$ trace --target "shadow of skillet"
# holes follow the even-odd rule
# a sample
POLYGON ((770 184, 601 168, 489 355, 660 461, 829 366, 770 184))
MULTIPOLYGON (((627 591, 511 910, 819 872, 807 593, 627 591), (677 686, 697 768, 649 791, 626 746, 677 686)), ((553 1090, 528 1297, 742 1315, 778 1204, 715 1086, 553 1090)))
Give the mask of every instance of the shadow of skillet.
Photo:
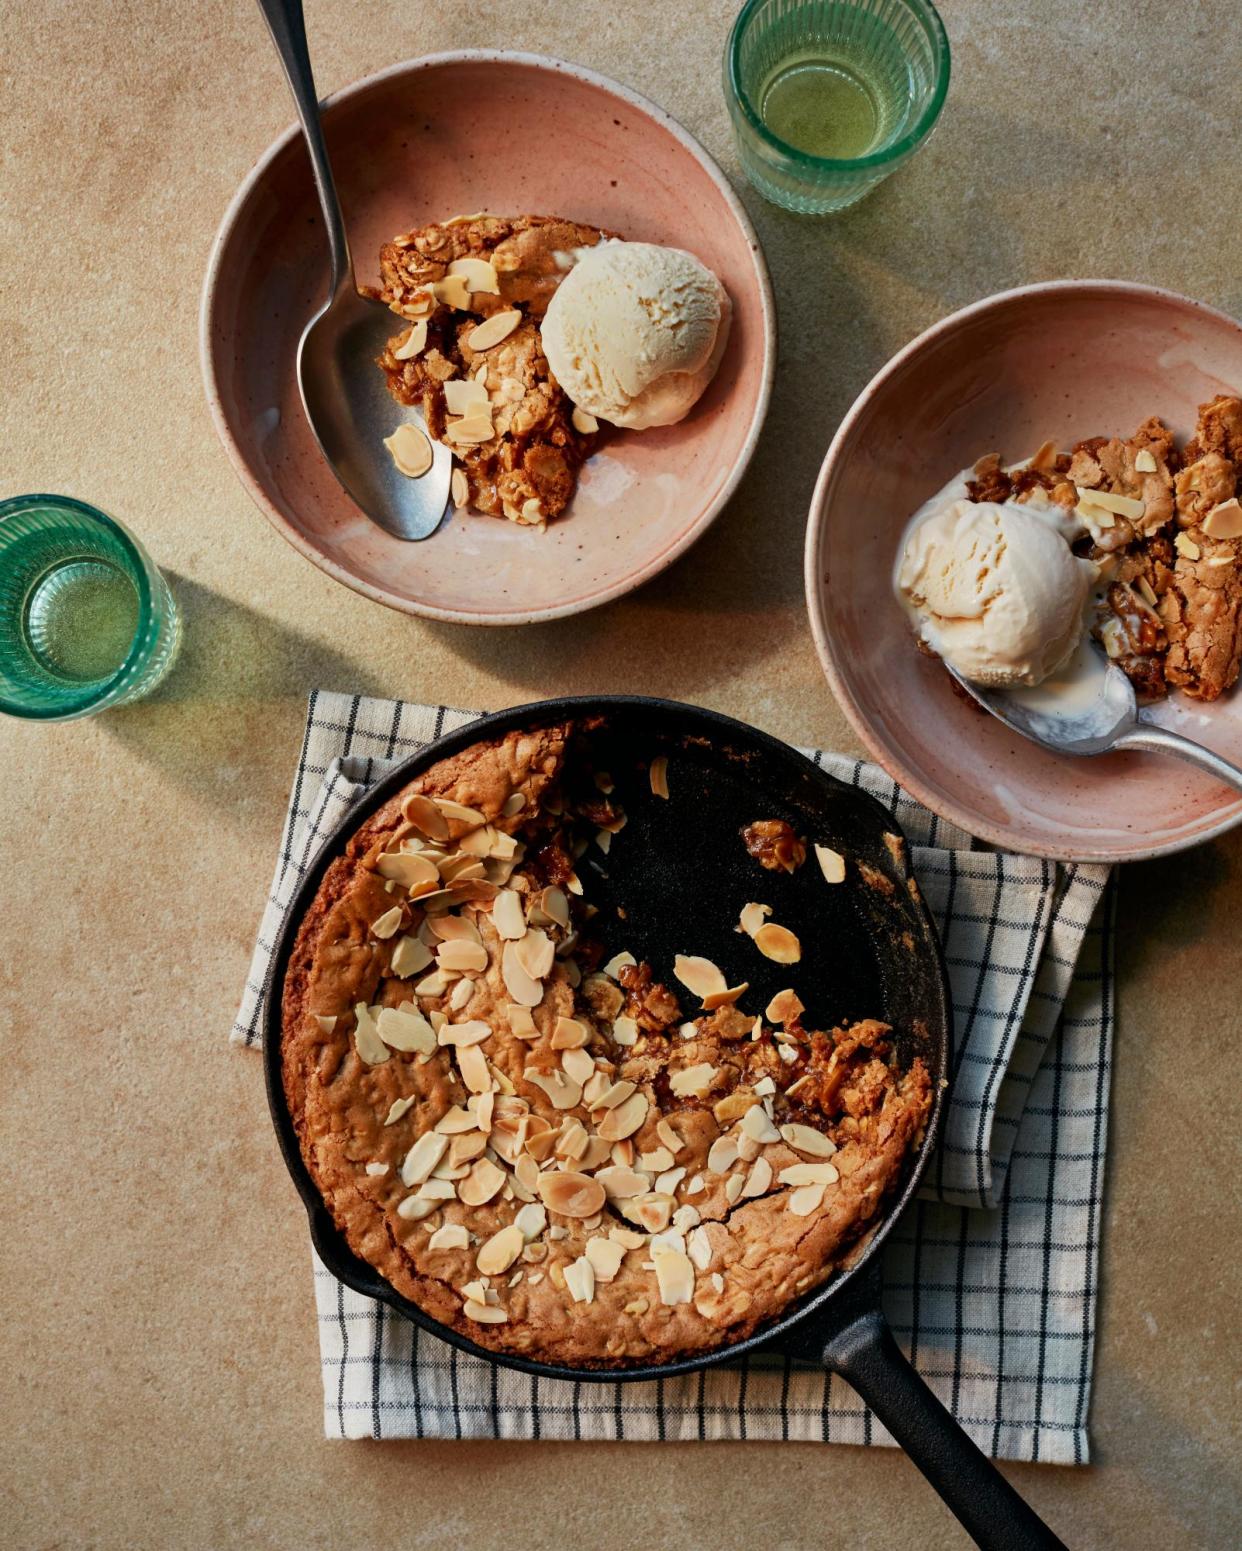
POLYGON ((1150 957, 1167 958, 1170 949, 1219 938, 1221 915, 1215 897, 1232 883, 1236 895, 1236 879, 1242 863, 1242 833, 1236 831, 1177 855, 1127 865, 1121 872, 1118 906, 1118 982, 1125 986, 1150 957))
POLYGON ((828 444, 846 410, 888 353, 860 290, 837 262, 823 222, 789 215, 752 196, 748 201, 769 258, 781 323, 781 346, 769 412, 752 463, 728 505, 702 539, 680 560, 637 592, 603 609, 515 632, 436 624, 429 627, 447 646, 493 676, 523 688, 554 683, 567 692, 618 686, 640 693, 662 693, 672 679, 685 697, 737 678, 758 661, 807 642, 802 572, 803 542, 811 495, 828 444))
POLYGON ((149 697, 107 713, 100 723, 122 744, 172 782, 240 815, 246 811, 283 811, 294 752, 301 742, 307 692, 317 686, 381 695, 383 688, 365 663, 288 628, 177 573, 165 572, 182 613, 183 635, 180 654, 167 678, 149 697), (254 758, 256 747, 276 741, 289 750, 289 759, 275 763, 254 758))

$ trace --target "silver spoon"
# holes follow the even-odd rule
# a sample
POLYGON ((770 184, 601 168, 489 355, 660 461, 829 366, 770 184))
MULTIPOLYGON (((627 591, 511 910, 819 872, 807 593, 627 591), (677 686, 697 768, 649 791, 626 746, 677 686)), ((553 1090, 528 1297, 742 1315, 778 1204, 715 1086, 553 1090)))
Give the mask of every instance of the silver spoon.
POLYGON ((1195 741, 1147 721, 1137 705, 1134 687, 1124 673, 1092 641, 1084 641, 1065 669, 1039 687, 994 688, 970 682, 950 667, 953 677, 974 700, 1011 729, 1054 752, 1079 756, 1134 750, 1167 753, 1199 767, 1236 790, 1242 791, 1242 769, 1195 741))
POLYGON ((420 540, 429 537, 443 520, 449 502, 452 456, 446 447, 432 438, 433 463, 426 474, 414 480, 399 472, 383 442, 400 422, 422 418, 415 410, 402 408, 391 396, 376 361, 399 324, 387 307, 358 295, 344 221, 325 146, 307 45, 301 0, 258 0, 283 66, 306 141, 330 247, 331 278, 329 299, 308 323, 298 344, 297 377, 304 410, 319 446, 340 483, 365 514, 398 540, 420 540))

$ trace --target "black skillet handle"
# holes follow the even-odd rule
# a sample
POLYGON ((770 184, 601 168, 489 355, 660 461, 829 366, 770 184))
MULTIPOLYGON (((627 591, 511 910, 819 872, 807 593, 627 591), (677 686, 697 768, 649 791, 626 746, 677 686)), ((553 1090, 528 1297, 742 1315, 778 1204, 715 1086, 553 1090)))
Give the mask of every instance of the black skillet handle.
POLYGON ((834 1335, 822 1353, 824 1363, 847 1380, 890 1432, 983 1551, 1065 1551, 1065 1547, 968 1436, 903 1355, 883 1315, 874 1308, 852 1319, 834 1335))

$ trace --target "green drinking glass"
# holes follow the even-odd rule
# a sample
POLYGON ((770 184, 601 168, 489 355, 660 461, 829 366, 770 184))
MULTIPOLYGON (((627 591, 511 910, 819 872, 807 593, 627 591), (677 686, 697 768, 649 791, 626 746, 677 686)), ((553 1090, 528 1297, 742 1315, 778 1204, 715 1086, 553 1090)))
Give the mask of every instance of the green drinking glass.
POLYGON ((747 0, 734 24, 725 52, 724 84, 741 162, 747 177, 767 199, 798 213, 821 214, 842 209, 856 202, 915 153, 931 134, 948 91, 951 53, 943 23, 929 0, 747 0))
POLYGON ((37 493, 0 502, 0 712, 27 719, 53 721, 81 717, 135 699, 153 689, 172 665, 180 640, 180 615, 167 585, 139 542, 117 521, 77 499, 37 493))

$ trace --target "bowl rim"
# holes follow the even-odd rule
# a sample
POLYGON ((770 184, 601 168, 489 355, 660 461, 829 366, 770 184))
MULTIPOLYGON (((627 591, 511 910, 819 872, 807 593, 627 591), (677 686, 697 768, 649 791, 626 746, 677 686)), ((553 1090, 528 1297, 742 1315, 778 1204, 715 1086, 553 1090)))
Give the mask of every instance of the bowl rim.
MULTIPOLYGON (((820 556, 827 527, 826 512, 828 495, 842 465, 859 420, 881 390, 921 352, 968 320, 1024 298, 1071 293, 1117 295, 1159 302, 1178 310, 1204 315, 1242 334, 1242 323, 1222 310, 1162 286, 1099 277, 1038 282, 1002 290, 963 306, 929 326, 891 356, 860 391, 833 436, 816 481, 809 508, 804 553, 804 581, 807 609, 817 654, 833 694, 865 747, 899 786, 917 801, 981 840, 1006 850, 1015 848, 1016 836, 1004 827, 983 820, 969 808, 932 790, 915 771, 907 770, 873 730, 867 712, 850 687, 835 647, 826 601, 831 584, 820 585, 820 556)), ((1023 853, 1060 861, 1112 863, 1153 859, 1186 850, 1217 838, 1242 823, 1242 800, 1201 831, 1156 844, 1120 845, 1107 850, 1069 849, 1036 839, 1022 839, 1019 848, 1023 853)))
POLYGON ((225 414, 212 335, 221 266, 241 213, 273 164, 302 133, 295 120, 262 152, 232 196, 213 239, 201 294, 198 324, 200 367, 213 425, 236 474, 250 498, 277 531, 305 558, 353 591, 400 612, 451 623, 493 626, 523 625, 567 617, 611 602, 646 583, 672 564, 701 537, 729 501, 750 464, 768 413, 775 374, 777 347, 777 314, 767 263, 759 238, 738 194, 714 158, 672 115, 644 95, 585 66, 530 52, 464 48, 404 59, 360 78, 320 100, 321 112, 328 112, 394 77, 464 64, 501 64, 569 76, 614 96, 663 127, 699 163, 721 194, 748 245, 759 297, 763 328, 763 370, 747 434, 723 485, 694 522, 676 541, 635 571, 569 603, 508 613, 455 609, 409 599, 359 577, 318 548, 277 507, 242 452, 225 414))

